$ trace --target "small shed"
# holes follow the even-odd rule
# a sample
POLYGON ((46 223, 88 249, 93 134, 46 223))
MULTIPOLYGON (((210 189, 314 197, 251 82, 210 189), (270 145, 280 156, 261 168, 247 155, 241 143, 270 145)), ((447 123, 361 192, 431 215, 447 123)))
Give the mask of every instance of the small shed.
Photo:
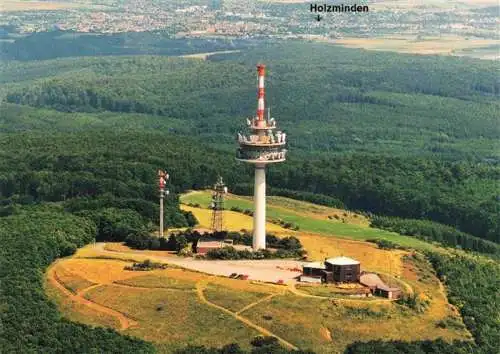
POLYGON ((322 277, 323 273, 326 268, 324 264, 320 262, 309 262, 311 263, 307 263, 303 264, 303 275, 309 277, 322 277))
POLYGON ((213 249, 216 249, 224 247, 226 245, 221 241, 198 241, 196 249, 196 253, 204 255, 208 252, 213 249))
POLYGON ((398 299, 400 298, 402 293, 400 288, 394 287, 390 287, 386 285, 382 286, 379 286, 375 289, 374 294, 380 296, 390 299, 398 299))
POLYGON ((345 257, 336 257, 334 258, 330 258, 325 260, 326 274, 328 274, 327 281, 331 280, 335 282, 359 282, 360 276, 360 262, 351 258, 345 257))
POLYGON ((384 283, 377 274, 373 273, 363 273, 360 278, 360 283, 365 286, 367 286, 374 295, 385 297, 389 299, 398 299, 402 294, 401 289, 395 287, 391 287, 384 283))

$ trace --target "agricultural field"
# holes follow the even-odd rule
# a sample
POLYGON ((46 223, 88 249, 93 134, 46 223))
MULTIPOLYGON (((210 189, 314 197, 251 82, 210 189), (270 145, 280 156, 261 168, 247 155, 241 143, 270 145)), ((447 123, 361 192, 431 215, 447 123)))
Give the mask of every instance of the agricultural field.
POLYGON ((426 55, 463 55, 474 56, 483 59, 495 59, 490 57, 491 53, 484 53, 484 49, 491 48, 491 52, 496 49, 498 57, 498 48, 500 41, 492 39, 471 39, 457 36, 441 37, 426 37, 422 38, 414 36, 401 36, 397 37, 371 38, 344 38, 335 40, 332 42, 349 48, 361 48, 369 50, 388 51, 426 55))
POLYGON ((92 325, 115 328, 125 334, 152 341, 160 352, 169 353, 187 343, 217 347, 234 342, 248 349, 250 340, 257 335, 275 335, 283 345, 291 348, 310 349, 318 353, 341 353, 347 345, 356 340, 385 339, 401 338, 408 340, 442 338, 448 341, 456 339, 470 339, 470 335, 464 328, 460 317, 454 308, 448 304, 445 293, 428 263, 419 257, 407 256, 402 257, 401 280, 410 284, 419 297, 430 302, 422 312, 378 297, 367 300, 351 298, 331 298, 328 293, 317 294, 287 285, 277 285, 219 277, 170 266, 165 269, 145 272, 123 270, 132 260, 139 261, 144 259, 144 255, 122 251, 124 260, 114 259, 99 259, 94 257, 105 257, 108 251, 94 247, 92 258, 77 258, 90 254, 81 251, 93 247, 88 245, 74 256, 59 261, 52 265, 46 275, 45 287, 48 294, 66 318, 92 325), (79 284, 76 295, 67 288, 79 284), (439 323, 453 323, 454 326, 440 326, 439 323))
MULTIPOLYGON (((410 237, 391 232, 368 227, 368 222, 365 217, 348 211, 318 206, 313 204, 280 197, 270 197, 268 200, 266 214, 269 232, 280 232, 285 231, 289 234, 295 234, 291 230, 287 230, 270 223, 271 220, 282 220, 299 226, 301 231, 361 241, 369 239, 383 239, 392 241, 402 246, 420 249, 435 249, 432 245, 426 242, 410 237), (322 212, 317 212, 318 207, 322 212)), ((192 211, 198 219, 201 227, 209 227, 211 211, 207 209, 210 203, 211 191, 193 191, 181 196, 182 209, 192 211), (201 208, 193 208, 186 204, 197 205, 201 208)), ((241 213, 237 213, 227 210, 225 214, 225 227, 229 230, 252 229, 252 218, 241 213)), ((228 194, 225 199, 225 209, 237 207, 243 210, 253 210, 253 203, 251 197, 244 197, 228 194)))
POLYGON ((2 0, 2 4, 0 6, 0 12, 23 11, 31 11, 36 10, 41 11, 58 10, 76 8, 84 7, 86 5, 82 4, 68 1, 36 1, 14 0, 2 0))

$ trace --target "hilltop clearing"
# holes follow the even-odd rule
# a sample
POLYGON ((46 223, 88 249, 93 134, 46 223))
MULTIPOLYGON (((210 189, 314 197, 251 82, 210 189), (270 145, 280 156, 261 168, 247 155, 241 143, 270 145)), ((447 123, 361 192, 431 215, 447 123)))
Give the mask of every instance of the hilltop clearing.
POLYGON ((428 308, 420 313, 385 299, 360 300, 309 294, 305 290, 263 283, 229 279, 191 271, 170 266, 165 270, 156 270, 144 273, 124 270, 124 266, 133 260, 141 261, 147 258, 170 263, 172 256, 162 257, 128 251, 122 248, 120 253, 90 246, 78 251, 75 257, 58 262, 47 275, 49 280, 55 274, 65 274, 59 281, 67 288, 72 284, 71 273, 75 279, 85 279, 91 285, 79 291, 76 296, 65 298, 54 289, 50 290, 53 282, 48 282, 49 293, 66 316, 74 320, 114 327, 125 333, 152 341, 160 352, 170 353, 187 341, 194 344, 218 347, 236 341, 244 348, 248 348, 248 341, 257 334, 276 336, 283 346, 291 348, 311 349, 318 353, 341 353, 347 345, 357 340, 392 339, 416 340, 442 338, 447 340, 462 339, 469 340, 470 336, 463 327, 441 328, 435 325, 440 321, 451 320, 461 324, 461 320, 447 303, 446 297, 427 263, 418 260, 400 258, 405 265, 400 273, 402 281, 409 283, 412 290, 429 300, 428 308), (133 321, 133 325, 124 327, 109 320, 102 320, 103 312, 98 306, 115 311, 116 320, 123 316, 133 321), (85 307, 78 294, 95 305, 85 307), (207 326, 216 317, 217 325, 207 326))

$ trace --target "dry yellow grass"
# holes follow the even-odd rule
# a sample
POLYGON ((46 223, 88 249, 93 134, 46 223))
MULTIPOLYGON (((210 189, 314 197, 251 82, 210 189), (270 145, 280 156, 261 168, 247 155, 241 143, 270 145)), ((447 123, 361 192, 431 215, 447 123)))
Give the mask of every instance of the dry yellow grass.
POLYGON ((166 274, 162 272, 161 274, 148 274, 128 279, 122 280, 115 282, 115 284, 127 285, 128 286, 143 288, 164 288, 180 290, 194 290, 196 282, 190 280, 180 279, 174 277, 170 274, 166 274))
POLYGON ((62 260, 57 266, 57 269, 64 269, 67 273, 74 274, 76 277, 83 278, 90 282, 97 284, 103 284, 112 283, 112 282, 142 275, 142 273, 133 271, 127 271, 123 269, 130 262, 124 262, 112 260, 102 260, 98 259, 92 260, 73 258, 62 260))
POLYGON ((116 254, 110 253, 104 253, 93 245, 89 244, 77 250, 77 251, 73 258, 78 259, 91 259, 96 258, 106 260, 119 260, 130 263, 131 262, 141 262, 147 259, 151 259, 151 256, 141 254, 140 252, 134 253, 117 252, 116 254))
POLYGON ((2 0, 0 6, 0 12, 20 11, 33 10, 39 10, 43 11, 50 10, 57 10, 69 8, 75 8, 82 7, 82 4, 60 1, 62 2, 50 1, 36 1, 14 0, 2 0))
POLYGON ((270 294, 266 293, 251 291, 244 291, 227 288, 219 285, 209 284, 204 291, 205 296, 207 300, 234 312, 238 312, 251 304, 263 299, 270 294))
POLYGON ((370 2, 369 7, 371 11, 393 11, 401 9, 406 10, 421 8, 433 9, 436 11, 449 11, 458 5, 461 9, 465 5, 471 8, 479 8, 487 6, 494 6, 498 4, 498 0, 409 0, 382 0, 384 1, 370 2))
POLYGON ((87 297, 91 300, 125 314, 138 322, 138 326, 129 328, 124 333, 162 344, 161 348, 167 352, 172 352, 174 348, 183 347, 188 343, 194 345, 204 345, 216 347, 235 342, 248 346, 249 339, 257 335, 256 331, 247 327, 232 317, 217 310, 200 303, 195 292, 173 291, 165 289, 138 289, 121 287, 114 285, 106 285, 90 291, 87 297))
POLYGON ((54 266, 55 275, 60 283, 68 290, 75 294, 82 290, 96 284, 68 270, 64 265, 65 261, 63 261, 54 266))
MULTIPOLYGON (((114 260, 84 259, 65 259, 55 266, 65 270, 65 277, 73 276, 104 285, 90 289, 85 295, 89 300, 118 312, 138 323, 123 332, 155 342, 160 351, 170 352, 186 343, 201 345, 218 346, 232 342, 239 342, 244 346, 258 333, 233 317, 200 302, 193 288, 200 282, 207 283, 205 295, 210 301, 236 312, 256 303, 251 309, 243 311, 241 315, 301 348, 310 348, 319 353, 329 353, 342 352, 346 346, 356 340, 394 339, 411 340, 442 338, 446 340, 471 338, 465 330, 436 328, 436 322, 455 315, 428 264, 406 260, 401 273, 404 280, 410 283, 418 294, 431 300, 430 308, 424 314, 417 314, 394 303, 386 302, 382 304, 359 301, 342 302, 300 297, 287 292, 286 287, 217 277, 177 268, 147 272, 130 272, 123 269, 125 262, 114 260)), ((65 299, 48 287, 48 292, 68 318, 90 324, 119 328, 116 319, 65 299)), ((398 260, 397 253, 383 251, 370 247, 365 250, 368 254, 349 253, 359 259, 363 257, 382 258, 384 252, 398 260)), ((359 252, 360 248, 372 246, 364 243, 342 240, 342 248, 350 252, 359 252)), ((309 235, 310 242, 322 243, 316 238, 322 236, 309 235)), ((373 267, 383 267, 383 261, 373 262, 373 267)))
POLYGON ((500 40, 486 39, 467 39, 463 37, 455 36, 447 37, 428 37, 421 39, 414 37, 400 37, 378 38, 345 38, 332 41, 347 47, 356 48, 363 48, 369 50, 393 51, 402 53, 425 54, 446 54, 451 55, 456 51, 460 51, 465 49, 480 48, 500 44, 500 40))
POLYGON ((92 309, 80 303, 74 301, 60 291, 52 285, 46 279, 45 284, 45 290, 47 295, 56 305, 61 313, 69 320, 82 323, 93 326, 108 327, 118 329, 120 328, 120 324, 119 320, 110 315, 92 309))
POLYGON ((308 258, 312 260, 323 260, 327 258, 339 256, 345 256, 353 258, 361 262, 361 266, 363 270, 386 272, 397 275, 401 274, 402 270, 402 264, 401 257, 408 252, 391 250, 392 251, 378 249, 377 246, 369 243, 336 238, 313 234, 299 233, 297 236, 308 253, 308 258))
POLYGON ((134 250, 122 243, 118 243, 115 242, 111 243, 106 243, 105 248, 105 250, 117 252, 128 253, 128 254, 133 253, 141 255, 146 255, 166 257, 171 256, 175 256, 175 252, 171 251, 161 251, 139 250, 134 250))
POLYGON ((251 320, 290 341, 301 348, 309 348, 318 353, 342 353, 347 345, 355 341, 382 340, 398 339, 407 341, 442 338, 447 341, 470 338, 466 332, 462 330, 443 329, 436 327, 435 317, 428 313, 417 315, 393 303, 379 304, 371 304, 367 302, 360 302, 344 305, 338 302, 311 298, 300 298, 290 295, 276 297, 242 313, 251 320), (326 336, 324 328, 329 331, 332 341, 326 336))
MULTIPOLYGON (((224 213, 224 223, 223 227, 229 231, 239 231, 243 229, 248 230, 253 230, 253 218, 244 214, 236 212, 226 210, 224 213)), ((181 205, 181 209, 187 211, 191 211, 195 215, 199 222, 199 226, 203 228, 210 228, 212 211, 207 209, 196 208, 185 205, 181 205)), ((280 233, 286 232, 290 233, 289 231, 275 224, 267 223, 266 226, 267 231, 280 233)))
POLYGON ((233 290, 242 291, 256 292, 263 293, 282 293, 285 291, 283 286, 279 286, 257 282, 252 282, 237 280, 232 279, 223 277, 210 277, 210 283, 220 285, 233 290))
POLYGON ((448 317, 452 317, 456 315, 454 308, 449 303, 442 285, 435 276, 432 271, 432 268, 428 261, 422 259, 418 260, 409 258, 405 258, 404 262, 403 275, 404 280, 411 285, 417 295, 422 299, 430 299, 430 304, 427 313, 427 317, 435 321, 448 317))

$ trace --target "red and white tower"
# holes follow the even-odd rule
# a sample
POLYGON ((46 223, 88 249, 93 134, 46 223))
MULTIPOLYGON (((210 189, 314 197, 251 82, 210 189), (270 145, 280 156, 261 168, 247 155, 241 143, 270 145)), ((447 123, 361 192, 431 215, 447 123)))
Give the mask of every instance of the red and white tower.
POLYGON ((270 117, 269 112, 266 120, 265 113, 265 89, 264 85, 265 71, 265 65, 257 64, 258 80, 258 101, 256 118, 246 120, 250 132, 249 136, 244 133, 238 133, 238 142, 240 146, 237 151, 237 160, 255 165, 254 208, 253 250, 266 249, 266 183, 265 168, 267 164, 283 162, 286 158, 286 134, 281 131, 275 131, 276 127, 276 123, 275 119, 270 117))
POLYGON ((165 189, 166 182, 169 178, 169 174, 164 171, 160 170, 158 170, 158 178, 160 197, 160 225, 159 236, 163 238, 164 230, 164 210, 163 203, 165 194, 168 195, 169 191, 165 189))

